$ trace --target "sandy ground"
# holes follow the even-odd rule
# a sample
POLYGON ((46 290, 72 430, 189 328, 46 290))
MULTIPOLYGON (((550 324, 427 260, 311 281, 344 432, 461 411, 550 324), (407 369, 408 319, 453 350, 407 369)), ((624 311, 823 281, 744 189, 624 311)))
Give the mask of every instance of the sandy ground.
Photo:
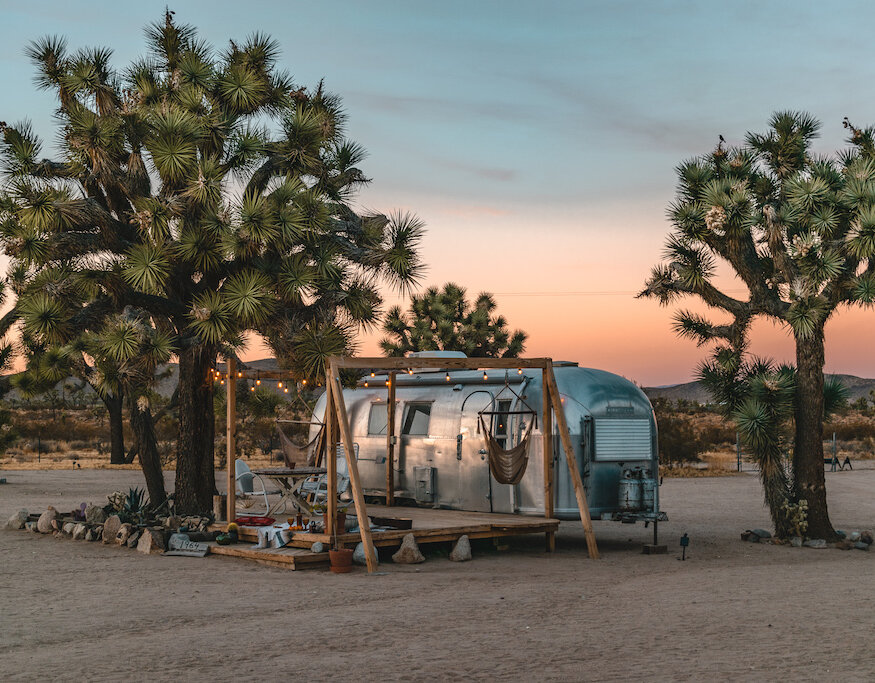
MULTIPOLYGON (((874 680, 872 651, 875 553, 753 545, 740 542, 739 531, 769 523, 756 477, 745 474, 731 477, 666 480, 660 495, 672 521, 659 528, 671 552, 664 556, 642 556, 641 547, 651 534, 641 526, 595 523, 603 559, 589 561, 579 523, 562 523, 555 555, 543 553, 543 536, 517 539, 505 553, 476 548, 474 561, 458 565, 438 556, 416 567, 382 564, 380 575, 334 575, 322 570, 292 572, 262 567, 238 559, 145 556, 126 549, 0 530, 0 674, 3 680, 268 680, 287 679, 400 680, 874 680), (686 531, 692 539, 686 562, 679 561, 678 539, 686 531)), ((98 502, 113 489, 143 484, 137 471, 3 471, 7 484, 0 487, 0 512, 4 520, 22 506, 36 512, 49 504, 67 508, 84 501, 98 502)), ((839 529, 875 528, 875 468, 850 472, 827 473, 832 518, 839 529)))

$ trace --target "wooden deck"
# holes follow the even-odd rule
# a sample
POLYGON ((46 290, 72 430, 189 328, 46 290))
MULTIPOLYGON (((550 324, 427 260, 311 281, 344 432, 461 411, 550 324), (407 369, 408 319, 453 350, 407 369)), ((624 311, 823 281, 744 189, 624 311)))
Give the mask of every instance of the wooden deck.
MULTIPOLYGON (((443 542, 452 542, 465 535, 472 539, 499 538, 526 534, 556 532, 560 520, 515 515, 393 506, 389 507, 373 505, 367 507, 369 517, 405 519, 410 521, 411 529, 372 530, 374 546, 381 547, 398 546, 405 535, 412 533, 419 544, 443 542)), ((331 540, 327 534, 296 532, 292 536, 288 546, 308 549, 317 541, 329 546, 331 540)), ((337 541, 341 547, 353 547, 361 540, 358 532, 338 534, 337 541)), ((257 542, 257 532, 254 527, 242 527, 240 531, 241 540, 257 542)), ((226 528, 224 523, 214 528, 226 528)))

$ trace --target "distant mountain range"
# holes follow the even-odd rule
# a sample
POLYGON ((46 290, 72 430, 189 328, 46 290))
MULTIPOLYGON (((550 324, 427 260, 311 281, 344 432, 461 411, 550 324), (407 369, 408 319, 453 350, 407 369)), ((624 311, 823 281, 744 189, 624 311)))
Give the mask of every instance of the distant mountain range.
MULTIPOLYGON (((675 385, 656 387, 645 387, 644 391, 650 399, 663 398, 675 401, 681 399, 703 403, 711 402, 711 396, 699 380, 675 385)), ((851 375, 837 374, 832 376, 838 378, 848 390, 850 402, 861 397, 870 398, 870 391, 875 390, 875 379, 867 379, 851 375)))
MULTIPOLYGON (((663 398, 675 401, 681 399, 705 404, 711 402, 710 394, 699 381, 653 387, 643 387, 643 390, 650 399, 663 398)), ((875 390, 875 380, 844 374, 829 375, 838 378, 848 389, 850 402, 862 397, 871 399, 870 392, 875 390)), ((170 363, 161 367, 158 373, 160 378, 155 387, 156 392, 164 398, 169 398, 176 388, 178 373, 178 364, 170 363)), ((245 363, 246 367, 253 370, 273 371, 278 370, 279 366, 275 358, 265 358, 245 363)), ((69 378, 56 384, 57 391, 61 392, 64 385, 74 382, 78 384, 79 380, 69 378)), ((7 398, 19 398, 17 390, 12 390, 7 394, 7 398)), ((225 371, 225 363, 217 363, 217 370, 225 371)), ((86 387, 86 394, 91 392, 90 387, 86 387)), ((267 386, 274 386, 271 382, 267 386)))

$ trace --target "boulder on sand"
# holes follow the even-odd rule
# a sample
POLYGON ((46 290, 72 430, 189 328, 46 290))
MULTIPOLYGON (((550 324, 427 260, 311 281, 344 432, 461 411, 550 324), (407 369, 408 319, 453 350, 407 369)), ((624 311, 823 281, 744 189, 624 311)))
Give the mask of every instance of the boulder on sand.
POLYGON ((52 523, 53 521, 57 520, 58 516, 57 510, 53 507, 49 506, 46 511, 42 513, 37 523, 37 530, 41 533, 46 534, 51 533, 54 529, 52 523))
POLYGON ((392 557, 393 562, 400 564, 414 564, 424 562, 425 558, 419 549, 414 536, 411 532, 410 534, 404 535, 401 546, 397 552, 392 557))
POLYGON ((21 509, 16 514, 9 518, 7 524, 7 528, 17 530, 24 529, 30 515, 26 509, 21 509))
POLYGON ((449 556, 449 560, 456 562, 468 561, 472 559, 471 545, 467 535, 462 535, 455 544, 454 547, 449 556))
POLYGON ((116 514, 108 518, 104 524, 102 534, 102 540, 104 544, 115 543, 117 535, 122 523, 120 519, 116 514))
POLYGON ((75 540, 81 540, 85 539, 88 529, 86 525, 82 523, 77 523, 74 527, 72 534, 72 538, 75 540))

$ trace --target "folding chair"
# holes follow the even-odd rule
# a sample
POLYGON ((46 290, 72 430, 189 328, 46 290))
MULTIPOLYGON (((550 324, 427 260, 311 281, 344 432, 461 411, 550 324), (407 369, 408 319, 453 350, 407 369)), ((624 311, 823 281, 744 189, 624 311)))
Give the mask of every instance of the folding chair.
MULTIPOLYGON (((249 467, 243 460, 237 459, 235 462, 235 471, 236 493, 237 498, 243 502, 244 507, 249 508, 254 500, 263 499, 265 507, 264 515, 269 515, 271 508, 268 499, 268 495, 276 495, 282 493, 278 489, 268 491, 263 480, 259 475, 252 472, 249 467), (255 488, 257 483, 259 488, 255 488)), ((285 512, 285 503, 284 501, 282 511, 285 512)))

